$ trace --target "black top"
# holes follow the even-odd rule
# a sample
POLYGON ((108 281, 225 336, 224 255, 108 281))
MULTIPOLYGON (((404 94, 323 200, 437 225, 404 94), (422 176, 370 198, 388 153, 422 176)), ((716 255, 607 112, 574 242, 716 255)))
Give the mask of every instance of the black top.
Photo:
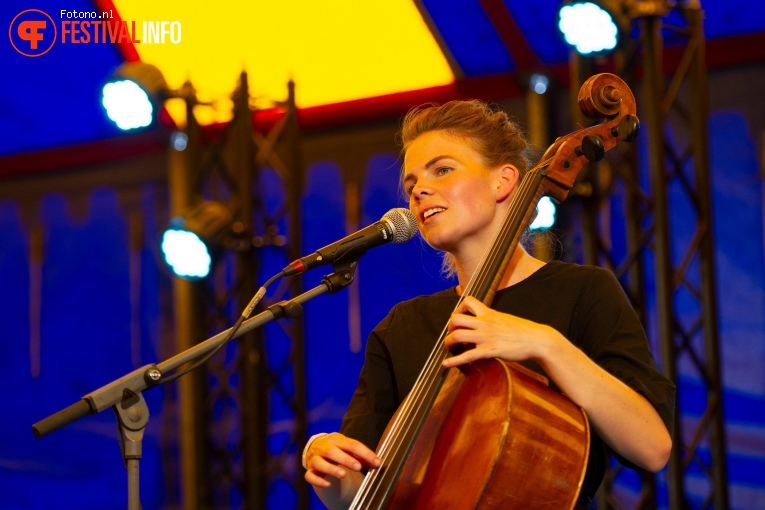
MULTIPOLYGON (((600 366, 643 396, 654 406, 670 432, 673 425, 676 387, 658 371, 641 324, 616 278, 608 271, 601 268, 551 261, 521 282, 497 292, 491 308, 554 327, 600 366)), ((372 332, 367 341, 365 362, 359 377, 358 385, 344 417, 340 431, 375 450, 389 420, 413 386, 426 360, 458 302, 455 289, 451 288, 428 296, 422 296, 397 304, 372 332)), ((608 466, 611 451, 591 428, 591 445, 588 465, 581 497, 591 497, 597 489, 608 466)), ((550 378, 536 362, 523 362, 526 366, 550 378)), ((619 458, 623 464, 635 468, 627 460, 619 458)), ((551 379, 549 387, 559 390, 551 379)))

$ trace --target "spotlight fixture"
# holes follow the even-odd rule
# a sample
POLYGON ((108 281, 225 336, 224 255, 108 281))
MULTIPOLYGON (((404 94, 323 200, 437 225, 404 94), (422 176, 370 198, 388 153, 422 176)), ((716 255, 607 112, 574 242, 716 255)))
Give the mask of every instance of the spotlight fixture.
POLYGON ((206 277, 210 272, 216 257, 226 246, 233 237, 231 228, 232 224, 232 213, 227 207, 219 202, 211 201, 202 201, 183 215, 172 220, 171 225, 163 234, 161 244, 161 250, 165 260, 175 275, 185 279, 198 280, 206 277))
POLYGON ((595 56, 605 54, 613 50, 629 37, 631 29, 631 21, 637 17, 656 15, 660 16, 669 12, 671 5, 667 0, 571 0, 565 2, 558 11, 558 26, 567 43, 575 48, 578 53, 587 56, 595 56))
POLYGON ((153 123, 165 100, 172 96, 161 72, 156 66, 142 62, 128 62, 121 65, 115 72, 112 79, 103 86, 102 93, 102 104, 108 117, 123 131, 129 131, 148 127, 153 123))
POLYGON ((606 53, 614 49, 629 29, 630 18, 625 11, 625 4, 619 0, 615 1, 604 1, 577 1, 567 3, 560 8, 558 26, 568 44, 574 47, 579 54, 586 55, 594 55, 606 53))

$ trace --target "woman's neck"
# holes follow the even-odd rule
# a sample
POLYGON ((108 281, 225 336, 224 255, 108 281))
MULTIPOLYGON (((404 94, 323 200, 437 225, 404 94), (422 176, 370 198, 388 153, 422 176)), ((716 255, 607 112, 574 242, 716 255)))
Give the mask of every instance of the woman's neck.
MULTIPOLYGON (((532 274, 545 265, 545 263, 529 254, 520 244, 515 250, 513 254, 502 278, 497 288, 500 289, 511 286, 527 278, 532 274)), ((476 270, 480 261, 461 261, 457 258, 456 263, 457 274, 459 283, 457 290, 460 295, 467 285, 476 270)))

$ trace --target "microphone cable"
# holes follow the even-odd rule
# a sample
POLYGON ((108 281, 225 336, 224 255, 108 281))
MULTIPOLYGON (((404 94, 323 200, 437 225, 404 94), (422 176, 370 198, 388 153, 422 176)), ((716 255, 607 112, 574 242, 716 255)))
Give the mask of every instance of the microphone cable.
POLYGON ((264 296, 267 288, 274 282, 286 274, 283 270, 268 280, 261 286, 245 308, 235 323, 229 330, 229 332, 225 338, 217 347, 184 369, 171 374, 167 377, 163 377, 158 381, 158 385, 164 384, 176 379, 194 370, 205 363, 222 349, 226 345, 230 342, 244 321, 248 319, 254 309, 264 296))

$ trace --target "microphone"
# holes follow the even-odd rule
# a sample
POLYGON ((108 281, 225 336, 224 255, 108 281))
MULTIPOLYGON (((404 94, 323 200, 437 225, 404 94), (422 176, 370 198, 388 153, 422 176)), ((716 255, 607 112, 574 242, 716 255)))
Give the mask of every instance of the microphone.
POLYGON ((283 271, 285 277, 303 273, 317 266, 358 259, 362 255, 370 248, 391 242, 396 243, 402 243, 411 239, 417 233, 417 222, 415 216, 407 208, 395 208, 390 210, 378 221, 342 239, 324 247, 312 254, 293 261, 283 271))

